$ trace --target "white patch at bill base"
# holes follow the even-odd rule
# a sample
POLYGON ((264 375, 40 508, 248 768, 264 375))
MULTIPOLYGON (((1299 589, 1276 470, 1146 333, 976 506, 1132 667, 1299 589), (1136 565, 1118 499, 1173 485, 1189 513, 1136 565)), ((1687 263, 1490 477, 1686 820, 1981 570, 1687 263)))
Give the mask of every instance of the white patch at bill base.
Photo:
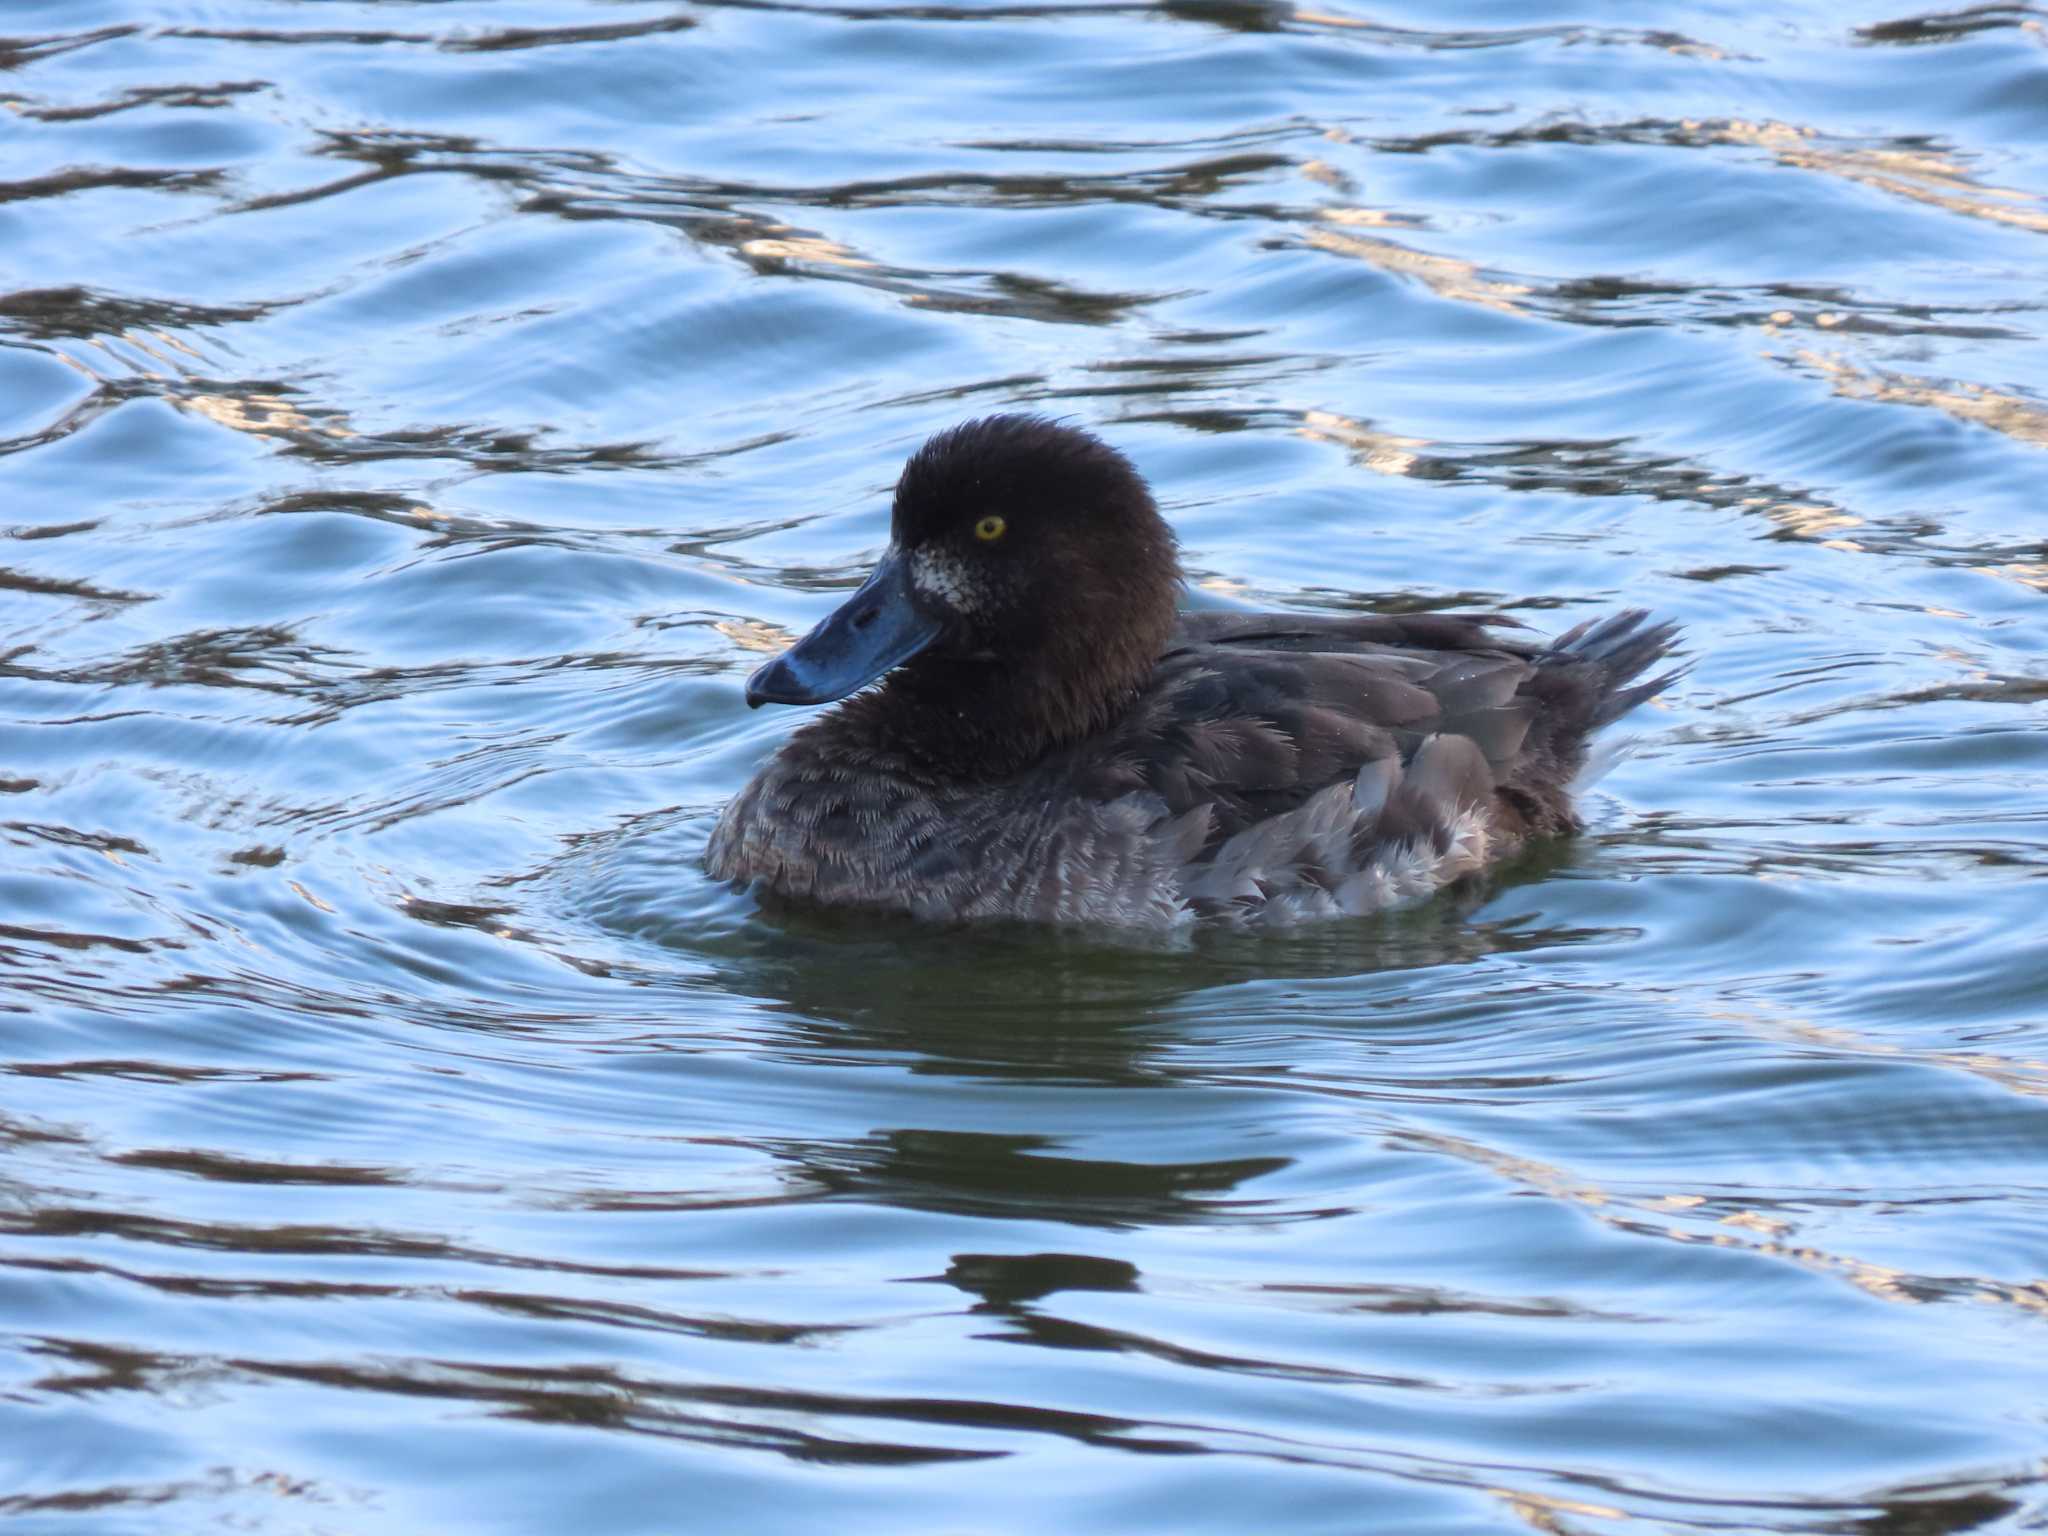
POLYGON ((982 606, 981 587, 978 576, 953 554, 941 550, 923 549, 913 554, 909 560, 911 583, 920 596, 955 612, 973 612, 982 606))

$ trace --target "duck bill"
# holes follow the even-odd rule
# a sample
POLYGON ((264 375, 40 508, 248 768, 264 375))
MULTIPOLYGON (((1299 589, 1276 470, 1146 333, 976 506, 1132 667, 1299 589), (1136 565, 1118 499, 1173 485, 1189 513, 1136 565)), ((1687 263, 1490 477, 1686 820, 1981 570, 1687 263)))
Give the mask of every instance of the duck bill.
POLYGON ((809 705, 839 700, 921 652, 939 636, 942 622, 922 611, 916 602, 906 561, 893 546, 860 589, 789 650, 751 674, 744 692, 750 708, 766 703, 809 705))

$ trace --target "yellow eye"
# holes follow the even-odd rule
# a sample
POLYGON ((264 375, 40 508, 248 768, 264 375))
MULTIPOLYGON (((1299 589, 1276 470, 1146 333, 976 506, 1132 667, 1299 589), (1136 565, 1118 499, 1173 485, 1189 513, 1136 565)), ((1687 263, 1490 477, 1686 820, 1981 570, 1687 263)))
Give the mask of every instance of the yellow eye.
POLYGON ((981 541, 992 542, 1001 538, 1006 530, 1006 520, 998 515, 988 515, 979 520, 974 527, 975 536, 981 541))

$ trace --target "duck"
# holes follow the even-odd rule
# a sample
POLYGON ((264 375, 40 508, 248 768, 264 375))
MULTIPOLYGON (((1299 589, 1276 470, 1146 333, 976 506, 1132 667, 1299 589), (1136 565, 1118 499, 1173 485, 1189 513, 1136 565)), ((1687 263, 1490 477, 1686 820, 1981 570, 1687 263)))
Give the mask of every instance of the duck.
POLYGON ((1504 613, 1357 615, 1185 610, 1177 543, 1143 476, 1123 453, 1083 427, 1033 414, 996 414, 941 430, 909 457, 893 493, 890 543, 861 586, 812 630, 745 680, 747 705, 834 706, 791 733, 721 812, 705 848, 709 875, 776 901, 897 913, 938 922, 1006 921, 1163 930, 1201 922, 1262 926, 1369 913, 1417 901, 1511 859, 1533 841, 1580 830, 1572 795, 1593 735, 1673 682, 1677 668, 1645 676, 1672 652, 1678 630, 1635 608, 1587 621, 1546 642, 1504 613))

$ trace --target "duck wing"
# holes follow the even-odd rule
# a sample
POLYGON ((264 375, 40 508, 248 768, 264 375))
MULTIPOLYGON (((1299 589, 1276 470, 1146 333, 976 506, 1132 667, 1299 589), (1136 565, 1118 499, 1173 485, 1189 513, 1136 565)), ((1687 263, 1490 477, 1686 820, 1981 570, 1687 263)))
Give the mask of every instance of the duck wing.
POLYGON ((1209 808, 1208 849, 1256 823, 1293 810, 1331 784, 1353 782, 1368 765, 1404 766, 1430 737, 1447 734, 1469 739, 1495 773, 1504 775, 1527 738, 1534 709, 1521 694, 1537 667, 1532 647, 1502 639, 1488 618, 1457 616, 1334 618, 1254 614, 1191 614, 1140 700, 1115 729, 1118 760, 1131 763, 1174 814, 1209 808))
POLYGON ((1273 908, 1364 910, 1429 890, 1517 849, 1530 835, 1575 829, 1569 793, 1591 732, 1664 685, 1670 676, 1634 680, 1669 648, 1676 632, 1635 610, 1579 627, 1547 645, 1516 635, 1517 621, 1489 615, 1327 617, 1220 613, 1190 614, 1134 708, 1088 754, 1109 776, 1100 792, 1157 795, 1186 863, 1189 898, 1198 910, 1280 915, 1273 908))

